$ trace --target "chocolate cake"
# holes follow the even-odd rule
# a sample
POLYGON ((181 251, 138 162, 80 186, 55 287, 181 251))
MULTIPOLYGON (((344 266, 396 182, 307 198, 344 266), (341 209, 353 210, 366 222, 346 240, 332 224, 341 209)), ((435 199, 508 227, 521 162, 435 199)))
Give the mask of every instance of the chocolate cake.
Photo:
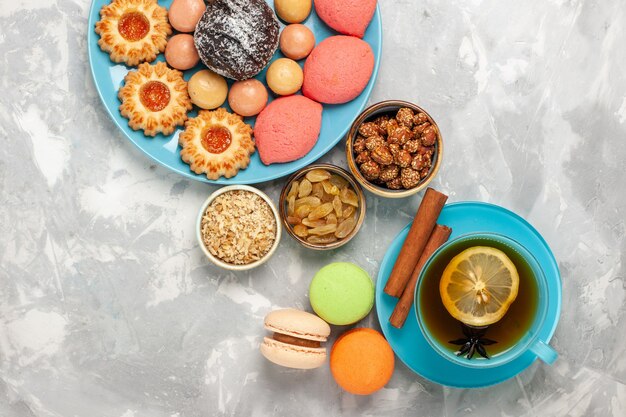
POLYGON ((202 62, 211 70, 225 77, 237 80, 249 79, 257 74, 267 65, 277 48, 279 40, 279 24, 273 11, 264 0, 209 0, 205 11, 197 25, 194 36, 194 41, 202 62))

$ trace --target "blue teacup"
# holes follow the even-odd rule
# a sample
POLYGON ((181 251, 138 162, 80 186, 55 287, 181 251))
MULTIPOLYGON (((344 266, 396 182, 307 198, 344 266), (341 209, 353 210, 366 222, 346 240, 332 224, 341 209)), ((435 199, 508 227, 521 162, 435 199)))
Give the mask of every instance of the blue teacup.
MULTIPOLYGON (((544 324, 550 303, 557 302, 550 299, 546 277, 539 263, 530 252, 517 242, 505 236, 493 233, 472 233, 457 238, 444 244, 432 255, 424 266, 418 279, 414 303, 419 327, 425 338, 435 351, 447 360, 464 367, 479 368, 496 367, 511 362, 529 350, 547 364, 552 364, 558 357, 557 352, 538 336, 544 324), (463 250, 473 246, 493 246, 504 251, 514 262, 519 271, 526 271, 523 277, 534 281, 526 283, 534 288, 532 302, 528 302, 528 308, 534 308, 534 312, 528 312, 528 318, 517 339, 508 342, 510 346, 486 359, 477 354, 471 359, 467 359, 466 355, 457 355, 458 347, 436 337, 442 331, 431 328, 436 320, 430 319, 428 314, 448 314, 443 305, 434 309, 431 302, 427 307, 432 311, 423 311, 422 307, 427 305, 422 301, 422 296, 439 297, 438 284, 441 270, 452 258, 463 250), (432 294, 433 283, 436 278, 437 294, 432 294)), ((522 287, 520 283, 520 292, 506 315, 510 315, 514 307, 518 309, 527 308, 521 296, 522 287)), ((462 339, 461 325, 458 321, 458 337, 462 339)), ((484 337, 490 338, 489 327, 484 337)))

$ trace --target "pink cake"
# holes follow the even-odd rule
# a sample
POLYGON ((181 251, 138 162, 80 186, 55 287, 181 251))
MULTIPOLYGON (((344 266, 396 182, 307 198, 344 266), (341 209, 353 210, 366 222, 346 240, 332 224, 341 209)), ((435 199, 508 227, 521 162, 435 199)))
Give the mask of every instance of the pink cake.
POLYGON ((355 36, 362 38, 375 12, 377 0, 315 0, 314 4, 317 14, 326 24, 340 33, 355 36))
POLYGON ((295 95, 279 98, 273 101, 258 115, 254 129, 255 142, 262 162, 266 165, 289 162, 303 157, 313 148, 317 141, 321 129, 322 111, 322 106, 318 103, 300 95, 295 95))
POLYGON ((333 36, 326 39, 316 46, 307 59, 304 66, 304 80, 302 91, 305 96, 322 103, 335 104, 345 103, 354 99, 364 90, 370 80, 374 67, 374 54, 369 44, 358 38, 351 36, 333 36))

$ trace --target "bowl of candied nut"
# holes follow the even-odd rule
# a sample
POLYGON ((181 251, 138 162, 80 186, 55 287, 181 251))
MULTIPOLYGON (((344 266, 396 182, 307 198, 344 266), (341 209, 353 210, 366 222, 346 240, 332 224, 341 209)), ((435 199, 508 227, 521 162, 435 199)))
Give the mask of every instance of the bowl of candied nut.
POLYGON ((249 270, 266 262, 277 249, 281 236, 280 218, 277 210, 269 197, 258 189, 244 185, 222 187, 209 196, 200 209, 196 225, 196 234, 200 247, 209 260, 216 265, 228 270, 237 271, 249 270))
POLYGON ((358 232, 364 220, 366 209, 366 202, 362 189, 350 174, 337 166, 326 164, 313 164, 295 173, 289 178, 281 192, 279 203, 279 209, 282 222, 289 234, 305 247, 317 250, 326 250, 338 248, 352 239, 358 232))
POLYGON ((436 175, 441 163, 443 150, 441 133, 437 125, 430 115, 419 106, 405 101, 390 100, 375 104, 363 111, 352 125, 347 137, 346 146, 346 154, 350 171, 364 188, 377 195, 390 198, 403 198, 414 194, 424 189, 436 175))

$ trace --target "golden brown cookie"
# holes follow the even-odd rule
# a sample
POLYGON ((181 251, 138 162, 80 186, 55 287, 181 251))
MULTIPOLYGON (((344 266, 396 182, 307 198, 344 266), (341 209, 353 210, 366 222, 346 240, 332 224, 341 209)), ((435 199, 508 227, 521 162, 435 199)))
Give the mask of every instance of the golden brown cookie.
POLYGON ((118 96, 122 103, 120 108, 121 115, 129 120, 129 126, 134 130, 143 130, 145 135, 154 136, 159 133, 166 135, 172 134, 177 126, 183 125, 187 118, 187 112, 192 109, 192 104, 187 91, 187 84, 183 78, 182 72, 168 68, 164 62, 158 62, 155 66, 145 63, 141 64, 136 71, 131 71, 125 76, 125 85, 119 89, 118 96))
POLYGON ((180 134, 179 142, 182 147, 181 154, 182 160, 190 166, 191 170, 198 174, 206 174, 207 178, 215 180, 223 176, 227 178, 233 177, 241 169, 245 169, 250 161, 250 156, 255 150, 255 146, 251 136, 252 128, 244 122, 241 116, 227 112, 223 107, 213 111, 200 110, 198 116, 187 121, 185 131, 180 134))
POLYGON ((98 44, 103 51, 109 53, 111 60, 117 63, 122 62, 130 66, 135 66, 142 62, 151 62, 155 60, 157 55, 164 51, 167 41, 167 36, 172 33, 167 17, 167 10, 163 7, 159 6, 156 0, 114 0, 108 5, 103 6, 100 12, 101 19, 95 24, 95 32, 100 35, 98 44))

